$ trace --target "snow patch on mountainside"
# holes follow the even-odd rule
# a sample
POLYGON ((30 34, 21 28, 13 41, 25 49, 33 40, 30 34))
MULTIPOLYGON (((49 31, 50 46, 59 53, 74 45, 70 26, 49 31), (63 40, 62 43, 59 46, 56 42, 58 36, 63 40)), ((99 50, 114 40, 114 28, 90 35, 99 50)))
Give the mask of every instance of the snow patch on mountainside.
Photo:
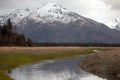
POLYGON ((4 20, 5 16, 0 16, 0 25, 3 25, 4 24, 4 20))
POLYGON ((27 9, 18 9, 13 12, 7 16, 5 20, 7 20, 9 17, 11 20, 14 24, 18 24, 21 20, 27 16, 28 16, 31 11, 29 8, 25 8, 27 9))
POLYGON ((110 27, 111 29, 115 29, 120 30, 120 19, 114 19, 114 20, 106 23, 106 25, 110 27))

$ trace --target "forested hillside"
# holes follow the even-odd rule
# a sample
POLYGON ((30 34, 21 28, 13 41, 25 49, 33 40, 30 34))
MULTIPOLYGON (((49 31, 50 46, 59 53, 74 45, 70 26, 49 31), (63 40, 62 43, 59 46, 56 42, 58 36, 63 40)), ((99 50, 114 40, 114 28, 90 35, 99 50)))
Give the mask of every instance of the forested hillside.
POLYGON ((33 46, 32 41, 31 39, 25 39, 27 38, 23 35, 25 34, 18 34, 15 29, 15 28, 12 24, 10 19, 8 19, 6 23, 4 25, 0 25, 0 46, 33 46))

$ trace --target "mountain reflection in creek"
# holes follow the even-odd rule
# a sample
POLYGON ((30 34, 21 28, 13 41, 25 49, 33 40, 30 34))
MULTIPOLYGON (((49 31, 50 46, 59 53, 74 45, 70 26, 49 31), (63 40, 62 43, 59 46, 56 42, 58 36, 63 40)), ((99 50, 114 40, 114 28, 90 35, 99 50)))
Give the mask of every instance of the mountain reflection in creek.
POLYGON ((90 74, 80 69, 77 65, 83 57, 77 57, 79 58, 71 59, 58 60, 54 61, 43 61, 43 62, 30 65, 23 66, 18 68, 14 69, 10 75, 10 76, 16 80, 105 80, 107 79, 103 79, 96 76, 92 74, 90 74))

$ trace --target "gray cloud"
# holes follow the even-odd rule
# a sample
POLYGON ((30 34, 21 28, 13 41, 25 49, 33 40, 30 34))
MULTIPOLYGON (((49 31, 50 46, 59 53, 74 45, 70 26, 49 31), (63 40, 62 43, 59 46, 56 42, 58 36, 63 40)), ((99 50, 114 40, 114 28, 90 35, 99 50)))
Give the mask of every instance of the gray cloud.
POLYGON ((110 5, 112 9, 119 9, 120 11, 120 0, 104 0, 106 4, 110 5))
MULTIPOLYGON (((0 0, 0 9, 12 9, 24 7, 30 6, 35 4, 35 0, 0 0)), ((38 0, 36 0, 36 1, 37 1, 38 0)))
POLYGON ((0 0, 0 9, 5 9, 12 8, 16 8, 27 7, 39 5, 43 4, 50 1, 58 1, 56 0, 0 0))
POLYGON ((0 10, 2 8, 6 8, 8 3, 8 1, 6 0, 0 0, 0 10))

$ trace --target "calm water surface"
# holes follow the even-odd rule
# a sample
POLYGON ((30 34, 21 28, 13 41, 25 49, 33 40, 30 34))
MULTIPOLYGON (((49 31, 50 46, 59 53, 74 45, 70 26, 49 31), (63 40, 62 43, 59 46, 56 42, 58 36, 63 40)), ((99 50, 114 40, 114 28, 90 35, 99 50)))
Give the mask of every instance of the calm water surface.
POLYGON ((13 70, 12 71, 10 75, 10 76, 16 80, 106 80, 108 79, 104 79, 92 74, 88 73, 84 71, 79 68, 78 63, 85 57, 76 57, 78 58, 70 59, 59 60, 53 61, 44 61, 39 63, 28 65, 22 66, 13 70))

